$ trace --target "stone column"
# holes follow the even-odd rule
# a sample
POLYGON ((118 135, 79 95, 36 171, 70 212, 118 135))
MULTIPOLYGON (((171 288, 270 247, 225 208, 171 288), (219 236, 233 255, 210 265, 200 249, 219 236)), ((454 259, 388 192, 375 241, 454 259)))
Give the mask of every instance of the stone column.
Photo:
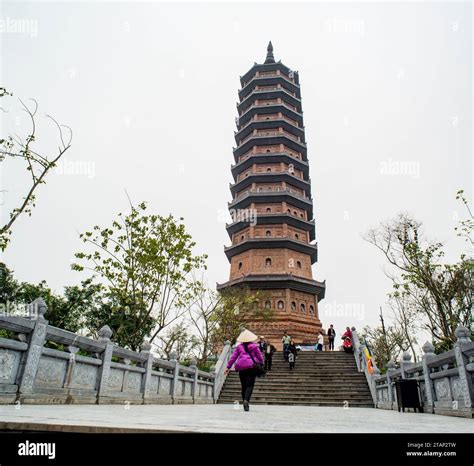
POLYGON ((108 389, 108 385, 110 373, 110 369, 113 352, 114 345, 110 339, 113 333, 109 326, 105 325, 100 329, 99 334, 99 341, 103 341, 105 344, 105 348, 101 355, 102 364, 100 367, 98 384, 97 391, 97 402, 100 403, 101 398, 105 397, 107 393, 108 389))
POLYGON ((127 358, 125 358, 121 360, 122 363, 128 367, 124 370, 124 374, 123 376, 121 392, 123 393, 127 392, 130 372, 128 368, 131 364, 131 359, 127 358))
POLYGON ((19 383, 19 394, 29 394, 33 393, 35 380, 40 361, 41 356, 46 338, 46 334, 48 322, 44 317, 47 310, 46 304, 42 298, 38 298, 29 305, 29 315, 36 315, 35 325, 32 331, 29 335, 28 348, 24 357, 24 364, 23 369, 19 383))
POLYGON ((179 383, 179 363, 177 359, 177 353, 173 351, 170 355, 170 360, 173 364, 173 376, 171 390, 172 403, 174 404, 177 396, 177 392, 179 383))
POLYGON ((217 395, 217 391, 218 377, 216 371, 216 366, 214 365, 210 367, 210 374, 212 378, 213 376, 212 396, 213 403, 216 404, 218 399, 217 395))
POLYGON ((363 348, 361 347, 359 338, 355 327, 352 327, 351 329, 353 337, 353 345, 356 362, 359 373, 360 372, 364 371, 364 365, 363 361, 365 361, 365 358, 362 358, 361 355, 363 348))
POLYGON ((146 358, 143 366, 145 370, 145 372, 142 377, 142 387, 141 389, 143 398, 143 402, 145 405, 147 401, 151 394, 150 389, 152 376, 153 364, 154 358, 151 352, 151 345, 149 342, 145 342, 141 347, 141 352, 146 358))
POLYGON ((427 413, 434 413, 434 404, 435 394, 433 385, 432 381, 430 377, 430 369, 428 365, 428 361, 435 356, 434 351, 434 347, 431 343, 427 341, 422 347, 424 354, 422 358, 423 376, 424 377, 425 395, 426 399, 424 405, 424 411, 427 413))
POLYGON ((198 379, 198 375, 199 371, 197 366, 197 362, 196 358, 193 358, 191 362, 190 368, 194 370, 193 379, 193 384, 192 393, 193 403, 196 403, 196 401, 199 401, 199 394, 198 379))
POLYGON ((68 351, 70 354, 68 365, 65 378, 64 388, 70 388, 70 385, 74 374, 74 370, 76 363, 76 354, 79 352, 80 348, 73 346, 68 346, 68 351))
POLYGON ((466 366, 469 362, 467 357, 463 353, 463 344, 471 342, 470 335, 471 333, 469 329, 463 326, 458 326, 455 332, 457 339, 456 343, 454 345, 454 350, 459 373, 459 387, 464 403, 464 407, 470 410, 472 409, 472 401, 474 397, 474 391, 471 377, 466 368, 466 366))
MULTIPOLYGON (((395 407, 395 399, 392 386, 392 382, 391 380, 392 374, 395 370, 395 363, 391 359, 387 364, 387 369, 386 376, 388 391, 387 389, 388 397, 388 401, 390 405, 390 409, 394 409, 395 407)), ((397 405, 398 407, 398 402, 397 405)))

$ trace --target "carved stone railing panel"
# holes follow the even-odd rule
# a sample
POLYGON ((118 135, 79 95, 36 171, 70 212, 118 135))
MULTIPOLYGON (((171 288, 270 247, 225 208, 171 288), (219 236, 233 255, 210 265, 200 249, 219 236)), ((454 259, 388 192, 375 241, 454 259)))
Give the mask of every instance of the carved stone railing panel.
POLYGON ((13 316, 0 316, 0 329, 5 329, 17 334, 17 340, 0 338, 0 404, 23 403, 213 403, 216 379, 214 374, 199 370, 194 362, 190 367, 182 366, 176 359, 166 360, 153 357, 150 343, 145 343, 139 352, 116 346, 111 342, 112 330, 106 325, 100 330, 98 341, 65 330, 50 326, 44 316, 47 311, 46 305, 41 298, 30 304, 32 318, 13 316), (46 341, 65 346, 65 351, 45 347, 46 341))
POLYGON ((380 375, 376 367, 370 375, 363 352, 365 347, 360 342, 356 331, 353 327, 355 357, 359 371, 365 372, 376 407, 384 409, 398 409, 395 387, 395 382, 400 379, 414 379, 418 382, 421 401, 425 412, 444 415, 468 417, 473 417, 474 385, 474 343, 470 339, 470 330, 461 326, 456 329, 457 340, 453 349, 439 355, 435 355, 433 345, 428 342, 423 345, 424 355, 421 362, 412 363, 410 354, 404 353, 399 368, 395 368, 394 362, 388 362, 386 374, 380 375))

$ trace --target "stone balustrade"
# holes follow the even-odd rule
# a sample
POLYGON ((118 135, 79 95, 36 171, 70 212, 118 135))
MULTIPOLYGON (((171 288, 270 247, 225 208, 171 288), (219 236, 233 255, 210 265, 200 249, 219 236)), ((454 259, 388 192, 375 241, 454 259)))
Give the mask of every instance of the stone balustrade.
POLYGON ((138 353, 118 346, 111 341, 112 331, 107 325, 100 330, 98 340, 85 337, 49 325, 44 316, 47 310, 44 300, 38 299, 30 305, 30 315, 34 318, 0 316, 0 329, 8 330, 15 335, 15 339, 0 338, 0 404, 23 403, 37 404, 60 403, 119 403, 123 404, 180 403, 213 403, 215 398, 215 381, 222 377, 221 372, 209 373, 199 370, 195 363, 188 367, 179 364, 174 354, 169 360, 158 359, 151 352, 151 345, 146 342, 138 353), (64 350, 53 349, 44 345, 48 342, 55 343, 64 350))
POLYGON ((386 374, 381 374, 374 362, 372 371, 369 370, 365 353, 365 345, 360 341, 355 328, 352 327, 355 357, 359 371, 364 372, 367 378, 375 406, 382 409, 398 410, 398 406, 395 385, 397 379, 415 379, 418 383, 421 402, 425 413, 474 418, 474 343, 470 338, 470 330, 465 327, 459 326, 455 333, 457 340, 452 350, 435 356, 433 345, 428 342, 422 347, 424 354, 421 362, 411 363, 411 354, 404 352, 400 365, 397 369, 393 361, 388 362, 386 374))

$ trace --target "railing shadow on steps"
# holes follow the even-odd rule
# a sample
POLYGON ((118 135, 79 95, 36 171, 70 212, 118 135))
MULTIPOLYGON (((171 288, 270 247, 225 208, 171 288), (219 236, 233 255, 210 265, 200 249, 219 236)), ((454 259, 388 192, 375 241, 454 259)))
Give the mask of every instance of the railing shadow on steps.
POLYGON ((230 359, 232 352, 232 347, 231 342, 227 340, 225 343, 221 353, 213 371, 212 372, 214 376, 214 403, 218 401, 222 388, 226 379, 225 370, 230 359))
POLYGON ((400 379, 412 379, 418 382, 421 402, 425 413, 445 415, 470 418, 474 417, 474 342, 470 340, 471 331, 463 326, 458 326, 455 332, 457 340, 452 350, 438 355, 434 355, 434 347, 430 342, 426 342, 422 347, 424 354, 421 362, 412 363, 410 353, 404 351, 399 369, 391 360, 387 365, 387 372, 383 375, 373 360, 371 370, 366 355, 366 345, 360 341, 356 329, 352 327, 354 354, 358 370, 365 373, 372 397, 376 408, 392 410, 398 410, 398 405, 395 386, 396 381, 400 379))

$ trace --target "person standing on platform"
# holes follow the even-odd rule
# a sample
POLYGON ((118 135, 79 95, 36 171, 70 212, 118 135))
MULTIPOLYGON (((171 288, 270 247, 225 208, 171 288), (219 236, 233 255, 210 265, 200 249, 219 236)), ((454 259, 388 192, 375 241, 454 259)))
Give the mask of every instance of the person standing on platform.
POLYGON ((324 338, 323 335, 322 331, 320 331, 318 336, 317 343, 317 351, 323 351, 324 338))
POLYGON ((265 355, 266 349, 268 344, 266 341, 264 336, 260 336, 259 339, 259 347, 262 353, 262 355, 265 355))
POLYGON ((331 324, 330 327, 327 332, 329 341, 329 349, 330 351, 334 351, 334 344, 336 333, 334 327, 333 329, 333 324, 331 324))
POLYGON ((290 343, 291 339, 291 335, 290 337, 286 331, 285 332, 283 338, 282 336, 283 350, 283 356, 285 360, 288 360, 288 347, 290 343))
POLYGON ((346 327, 346 331, 344 333, 341 338, 344 340, 345 337, 349 337, 352 341, 352 333, 349 327, 346 327))
POLYGON ((287 348, 288 354, 288 359, 290 371, 294 369, 297 356, 297 349, 295 344, 293 340, 291 339, 289 344, 287 348))
POLYGON ((346 330, 342 336, 343 344, 343 350, 347 353, 352 353, 353 349, 353 343, 352 339, 353 337, 352 332, 349 327, 346 327, 346 330))
POLYGON ((237 340, 240 344, 235 348, 230 358, 225 371, 225 375, 227 375, 235 362, 235 369, 239 374, 244 411, 249 411, 249 405, 257 375, 259 375, 259 366, 264 363, 263 357, 258 345, 254 342, 259 338, 249 330, 245 330, 238 336, 237 340))
POLYGON ((267 372, 271 371, 273 353, 276 352, 276 348, 269 342, 267 342, 266 348, 264 356, 265 360, 265 371, 267 372))

